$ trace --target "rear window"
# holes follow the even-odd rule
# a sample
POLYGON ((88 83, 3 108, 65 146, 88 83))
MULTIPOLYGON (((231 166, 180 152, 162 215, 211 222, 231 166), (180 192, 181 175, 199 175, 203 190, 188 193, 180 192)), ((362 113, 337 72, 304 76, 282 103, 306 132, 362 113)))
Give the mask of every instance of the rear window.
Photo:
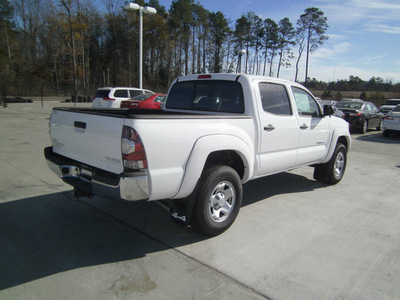
POLYGON ((361 109, 363 105, 363 103, 361 102, 355 102, 348 101, 344 102, 340 102, 336 104, 336 107, 340 109, 361 109))
POLYGON ((108 97, 110 90, 105 90, 101 89, 103 90, 97 90, 96 95, 95 93, 95 98, 104 98, 108 97))
POLYGON ((139 95, 138 95, 132 98, 132 100, 135 100, 142 101, 152 96, 148 94, 141 94, 139 95))
POLYGON ((203 111, 223 112, 242 113, 244 112, 244 108, 243 93, 241 85, 237 82, 217 80, 211 81, 191 81, 179 82, 173 85, 169 93, 166 107, 172 109, 179 109, 203 111))

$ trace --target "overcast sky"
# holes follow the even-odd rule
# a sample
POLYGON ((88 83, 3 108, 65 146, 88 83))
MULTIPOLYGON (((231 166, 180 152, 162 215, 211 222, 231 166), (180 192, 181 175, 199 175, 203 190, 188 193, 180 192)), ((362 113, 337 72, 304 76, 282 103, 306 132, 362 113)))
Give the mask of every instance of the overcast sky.
MULTIPOLYGON (((329 28, 327 32, 329 39, 311 57, 309 72, 309 77, 319 80, 328 81, 343 79, 348 79, 350 75, 358 76, 364 80, 369 80, 372 76, 379 77, 385 80, 390 80, 394 83, 400 82, 400 0, 393 0, 290 0, 200 0, 203 7, 212 12, 222 11, 227 18, 232 21, 230 26, 234 26, 234 22, 244 14, 253 10, 262 19, 270 18, 278 23, 283 17, 288 17, 295 27, 297 20, 307 7, 318 7, 328 19, 329 28)), ((281 78, 293 80, 295 60, 292 61, 293 68, 281 70, 281 78)), ((168 11, 173 0, 159 0, 160 4, 165 6, 168 11)), ((301 65, 299 80, 304 80, 304 64, 301 65)), ((293 52, 297 55, 297 48, 293 52)))

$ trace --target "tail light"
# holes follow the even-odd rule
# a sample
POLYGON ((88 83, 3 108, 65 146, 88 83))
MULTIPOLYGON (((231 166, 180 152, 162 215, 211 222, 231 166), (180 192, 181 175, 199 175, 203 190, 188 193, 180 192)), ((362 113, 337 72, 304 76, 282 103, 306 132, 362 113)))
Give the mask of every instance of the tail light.
POLYGON ((144 147, 140 137, 138 133, 132 128, 127 126, 123 127, 121 142, 121 148, 123 163, 125 168, 130 169, 147 169, 147 160, 144 147))
POLYGON ((104 97, 103 96, 103 100, 105 100, 114 101, 115 99, 114 98, 104 97))
POLYGON ((384 117, 384 119, 389 120, 393 120, 395 119, 391 116, 387 115, 384 117))

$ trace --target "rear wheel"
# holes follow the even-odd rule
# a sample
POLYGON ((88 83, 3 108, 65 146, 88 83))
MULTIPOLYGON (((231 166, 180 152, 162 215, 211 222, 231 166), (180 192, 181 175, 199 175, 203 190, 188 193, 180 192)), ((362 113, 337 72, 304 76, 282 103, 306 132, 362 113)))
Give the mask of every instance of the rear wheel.
POLYGON ((390 137, 391 132, 388 130, 384 130, 383 132, 383 136, 388 137, 390 137))
POLYGON ((339 182, 343 177, 345 172, 347 161, 347 152, 346 148, 343 144, 339 143, 336 146, 335 150, 330 161, 324 164, 320 164, 315 166, 314 173, 314 179, 329 184, 335 184, 339 182))
POLYGON ((363 135, 364 134, 367 132, 368 128, 368 121, 366 120, 364 120, 360 131, 363 135))
POLYGON ((232 225, 238 214, 242 200, 242 187, 239 176, 235 170, 227 166, 215 166, 205 171, 201 177, 193 213, 193 218, 195 226, 205 235, 214 236, 220 234, 226 230, 232 225))

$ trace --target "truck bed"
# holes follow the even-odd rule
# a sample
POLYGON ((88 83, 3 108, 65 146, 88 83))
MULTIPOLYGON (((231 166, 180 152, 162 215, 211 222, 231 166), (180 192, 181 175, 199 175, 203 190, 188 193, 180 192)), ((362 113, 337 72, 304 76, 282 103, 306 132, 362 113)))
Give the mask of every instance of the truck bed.
POLYGON ((206 111, 202 112, 178 112, 174 111, 154 110, 148 110, 126 109, 123 108, 119 109, 90 108, 74 108, 56 107, 52 110, 67 111, 77 113, 89 114, 106 116, 110 117, 138 119, 184 119, 188 118, 195 119, 205 119, 209 118, 214 119, 221 119, 226 118, 230 119, 245 118, 250 118, 250 116, 242 114, 238 114, 228 113, 221 114, 211 113, 206 111))

